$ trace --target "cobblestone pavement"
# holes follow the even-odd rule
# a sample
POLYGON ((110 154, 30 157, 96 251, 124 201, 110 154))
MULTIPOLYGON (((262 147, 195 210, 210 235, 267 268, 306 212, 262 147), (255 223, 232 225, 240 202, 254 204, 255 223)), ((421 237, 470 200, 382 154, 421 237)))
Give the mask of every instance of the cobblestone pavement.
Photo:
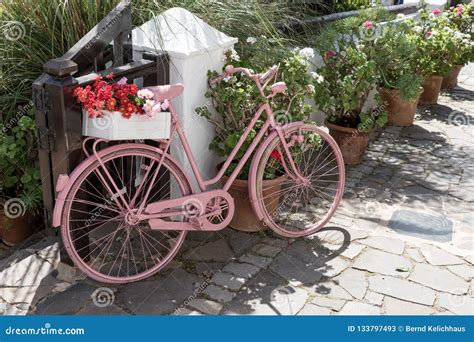
POLYGON ((217 233, 190 233, 180 254, 165 271, 145 281, 115 286, 100 284, 87 279, 58 259, 58 245, 50 239, 40 241, 26 249, 4 254, 0 267, 2 310, 7 314, 190 315, 257 315, 402 314, 411 315, 474 314, 473 265, 474 261, 473 164, 474 146, 472 126, 474 118, 474 65, 464 68, 460 78, 460 86, 440 97, 439 105, 419 109, 415 125, 408 128, 391 128, 384 130, 372 143, 362 165, 347 170, 346 192, 340 208, 325 229, 305 239, 289 240, 280 239, 268 232, 249 234, 227 229, 217 233))

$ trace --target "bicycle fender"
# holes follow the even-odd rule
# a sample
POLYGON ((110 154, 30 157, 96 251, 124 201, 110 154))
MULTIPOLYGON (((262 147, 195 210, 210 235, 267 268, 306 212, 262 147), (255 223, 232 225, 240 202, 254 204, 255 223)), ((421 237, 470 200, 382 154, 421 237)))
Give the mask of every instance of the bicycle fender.
MULTIPOLYGON (((80 163, 69 176, 64 174, 59 175, 56 185, 57 196, 56 199, 52 217, 52 226, 56 228, 60 227, 62 223, 62 214, 66 199, 70 191, 72 186, 76 180, 89 165, 96 160, 95 155, 91 155, 80 163)), ((143 144, 126 144, 130 147, 137 147, 147 149, 157 154, 163 155, 163 151, 156 147, 143 144)), ((120 144, 114 146, 108 147, 98 152, 99 156, 101 157, 109 153, 112 153, 123 148, 120 144)), ((167 154, 166 156, 167 160, 174 164, 177 168, 181 169, 181 168, 175 159, 171 155, 167 154)))

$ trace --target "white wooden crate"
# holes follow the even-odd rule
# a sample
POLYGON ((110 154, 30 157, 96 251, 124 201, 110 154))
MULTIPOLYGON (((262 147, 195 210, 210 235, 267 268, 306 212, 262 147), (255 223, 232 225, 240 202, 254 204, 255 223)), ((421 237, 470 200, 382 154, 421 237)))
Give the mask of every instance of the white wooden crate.
POLYGON ((123 117, 121 112, 115 111, 116 112, 103 111, 104 115, 99 118, 90 118, 87 112, 83 109, 83 126, 82 130, 83 136, 102 138, 109 140, 125 140, 148 139, 169 139, 170 135, 171 121, 171 114, 168 112, 160 112, 155 114, 151 117, 147 115, 134 114, 128 119, 123 117))

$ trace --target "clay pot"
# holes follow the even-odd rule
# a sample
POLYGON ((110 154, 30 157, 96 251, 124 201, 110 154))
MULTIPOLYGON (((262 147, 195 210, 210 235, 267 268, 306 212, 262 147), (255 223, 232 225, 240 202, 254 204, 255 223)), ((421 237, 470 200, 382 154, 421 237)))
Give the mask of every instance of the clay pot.
POLYGON ((458 82, 458 76, 460 72, 463 67, 463 65, 454 65, 450 73, 443 78, 441 89, 443 90, 446 89, 450 89, 456 86, 458 82))
POLYGON ((439 94, 441 90, 441 85, 443 80, 443 76, 432 75, 427 78, 423 84, 423 92, 420 97, 419 104, 423 105, 427 105, 436 104, 438 100, 439 94))
POLYGON ((395 89, 389 89, 383 88, 379 90, 383 100, 387 104, 388 120, 387 126, 409 126, 413 125, 416 110, 421 92, 414 100, 405 101, 400 98, 399 91, 395 89))
POLYGON ((23 241, 33 234, 33 226, 30 221, 30 217, 28 215, 24 215, 17 218, 9 218, 5 216, 3 212, 0 215, 0 237, 6 245, 11 246, 15 245, 23 241))
MULTIPOLYGON (((235 208, 235 214, 229 226, 237 230, 248 232, 255 232, 265 230, 266 226, 256 217, 250 202, 250 197, 248 187, 248 181, 244 180, 236 179, 229 189, 228 191, 234 200, 235 208)), ((269 212, 273 212, 277 210, 279 205, 279 200, 275 200, 275 196, 281 196, 281 194, 271 195, 280 191, 283 183, 287 179, 286 175, 272 180, 263 180, 263 196, 265 197, 264 201, 269 212)), ((227 181, 228 177, 224 176, 222 179, 223 184, 227 181)))
POLYGON ((362 162, 363 156, 366 150, 368 145, 369 137, 370 132, 363 132, 357 129, 344 127, 336 125, 331 123, 326 120, 325 123, 326 127, 328 127, 330 135, 332 136, 337 143, 340 149, 344 159, 344 163, 348 165, 357 165, 362 162))

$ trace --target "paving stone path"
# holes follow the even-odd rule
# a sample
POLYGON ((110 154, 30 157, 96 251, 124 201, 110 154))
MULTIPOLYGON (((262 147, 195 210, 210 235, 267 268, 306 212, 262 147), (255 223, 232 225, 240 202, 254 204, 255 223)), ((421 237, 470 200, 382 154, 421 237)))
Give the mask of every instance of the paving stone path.
POLYGON ((347 170, 346 192, 340 208, 325 229, 305 239, 283 240, 267 232, 249 234, 227 229, 217 233, 190 233, 180 254, 165 271, 147 280, 136 283, 113 286, 100 284, 85 278, 74 269, 59 261, 57 243, 48 238, 13 253, 4 253, 0 268, 0 309, 4 314, 193 315, 330 315, 336 314, 401 315, 474 314, 474 211, 474 156, 473 124, 474 120, 474 64, 463 69, 459 87, 442 95, 438 105, 419 109, 414 126, 407 128, 388 128, 374 138, 362 165, 347 170))

